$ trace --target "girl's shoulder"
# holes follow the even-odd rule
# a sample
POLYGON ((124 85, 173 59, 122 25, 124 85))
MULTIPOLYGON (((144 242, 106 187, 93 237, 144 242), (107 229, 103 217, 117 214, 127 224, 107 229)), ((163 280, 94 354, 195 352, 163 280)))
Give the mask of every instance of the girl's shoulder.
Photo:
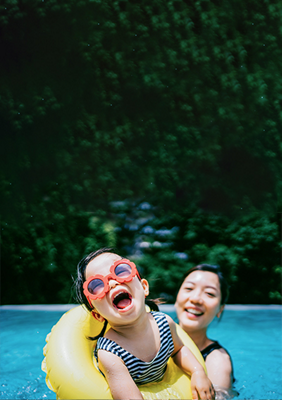
POLYGON ((150 311, 150 315, 151 314, 154 316, 160 316, 158 317, 162 316, 166 316, 167 315, 160 311, 150 311))
POLYGON ((156 321, 162 320, 161 321, 167 320, 166 321, 170 327, 170 328, 175 327, 175 323, 172 318, 168 315, 160 311, 151 311, 150 313, 152 314, 156 321))
POLYGON ((154 317, 163 318, 165 317, 167 320, 172 320, 172 318, 168 315, 164 313, 161 311, 150 311, 150 315, 151 313, 154 317))

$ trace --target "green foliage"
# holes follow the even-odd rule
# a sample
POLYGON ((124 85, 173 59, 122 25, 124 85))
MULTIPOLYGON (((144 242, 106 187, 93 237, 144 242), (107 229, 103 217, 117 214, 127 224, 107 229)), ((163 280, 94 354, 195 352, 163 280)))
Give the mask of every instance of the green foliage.
MULTIPOLYGON (((151 230, 142 227, 134 232, 134 236, 131 240, 142 253, 137 253, 136 262, 144 276, 149 280, 151 297, 162 297, 168 301, 173 302, 186 273, 193 266, 204 263, 219 265, 230 286, 230 302, 242 304, 281 303, 281 270, 280 261, 281 247, 279 240, 280 221, 255 213, 241 216, 235 220, 219 214, 213 214, 196 211, 177 220, 174 216, 157 216, 149 222, 151 230)), ((123 239, 129 237, 121 231, 118 237, 119 247, 126 249, 127 242, 123 239)), ((122 225, 126 227, 125 223, 118 222, 122 225)))
POLYGON ((75 301, 72 297, 71 288, 73 283, 72 278, 76 279, 76 265, 81 258, 95 249, 106 246, 110 247, 115 246, 116 239, 112 224, 88 213, 73 212, 67 210, 63 213, 52 211, 47 219, 38 219, 34 222, 26 222, 23 227, 6 223, 2 223, 2 235, 1 239, 2 253, 2 282, 6 282, 2 292, 2 302, 7 303, 28 303, 32 304, 41 303, 62 303, 75 301))
POLYGON ((0 6, 1 51, 0 78, 1 91, 0 102, 1 135, 0 158, 2 256, 3 302, 63 302, 69 300, 70 277, 82 255, 98 247, 120 243, 121 250, 134 247, 135 233, 119 225, 120 231, 115 230, 118 221, 135 213, 131 205, 146 200, 156 208, 155 225, 180 227, 170 239, 171 247, 157 247, 140 262, 146 272, 153 259, 160 270, 154 272, 153 292, 174 296, 178 277, 166 279, 175 264, 181 272, 185 267, 183 260, 174 258, 176 252, 187 252, 189 265, 195 262, 216 262, 226 265, 232 284, 240 281, 239 295, 233 301, 264 302, 279 301, 277 247, 277 230, 276 213, 281 210, 281 98, 282 80, 280 70, 282 56, 280 5, 278 1, 242 1, 220 3, 211 0, 186 3, 182 0, 158 1, 99 1, 51 0, 39 2, 32 0, 4 0, 0 6), (118 212, 127 216, 112 216, 111 202, 128 199, 127 209, 118 212), (257 270, 261 284, 249 291, 250 280, 257 270), (6 282, 20 276, 16 294, 6 282), (157 281, 166 276, 165 288, 159 291, 157 281), (40 293, 33 288, 41 286, 40 293))

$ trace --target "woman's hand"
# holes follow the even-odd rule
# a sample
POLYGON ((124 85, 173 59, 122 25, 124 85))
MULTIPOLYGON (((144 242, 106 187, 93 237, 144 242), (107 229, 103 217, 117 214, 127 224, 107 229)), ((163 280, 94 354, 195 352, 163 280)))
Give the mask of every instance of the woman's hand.
POLYGON ((211 381, 210 382, 203 369, 203 371, 195 371, 191 376, 191 383, 192 399, 195 400, 201 399, 202 400, 213 400, 215 397, 215 392, 212 384, 211 381))

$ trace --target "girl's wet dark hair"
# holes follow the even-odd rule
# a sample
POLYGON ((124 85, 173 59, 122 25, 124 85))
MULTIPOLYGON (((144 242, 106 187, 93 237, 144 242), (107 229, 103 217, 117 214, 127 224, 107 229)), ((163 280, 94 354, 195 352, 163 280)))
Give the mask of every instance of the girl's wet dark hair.
MULTIPOLYGON (((90 305, 83 291, 83 285, 86 280, 85 277, 85 271, 88 264, 95 258, 100 255, 104 253, 112 253, 116 254, 112 248, 105 247, 91 253, 81 259, 77 266, 77 277, 74 283, 75 291, 76 295, 76 299, 79 304, 84 305, 89 312, 93 312, 93 308, 90 305)), ((157 300, 151 300, 146 298, 145 303, 149 306, 152 311, 159 311, 158 304, 161 302, 157 300)), ((103 336, 106 330, 108 322, 105 320, 103 328, 99 335, 93 337, 89 337, 90 340, 96 340, 100 337, 103 336)))
POLYGON ((225 305, 227 303, 229 295, 229 286, 221 271, 219 266, 217 265, 204 264, 200 264, 192 268, 186 273, 185 274, 182 281, 183 282, 185 278, 193 272, 196 271, 205 271, 214 273, 218 276, 220 285, 221 295, 221 305, 225 305))

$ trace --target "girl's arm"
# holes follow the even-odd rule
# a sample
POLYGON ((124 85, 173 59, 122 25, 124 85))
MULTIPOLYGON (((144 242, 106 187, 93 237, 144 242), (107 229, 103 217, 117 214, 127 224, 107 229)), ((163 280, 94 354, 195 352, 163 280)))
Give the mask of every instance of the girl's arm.
POLYGON ((113 399, 120 399, 127 400, 134 399, 139 400, 144 399, 140 391, 135 383, 131 377, 129 372, 127 368, 121 359, 116 355, 101 349, 98 350, 99 360, 99 368, 104 374, 109 386, 113 399))
POLYGON ((173 360, 177 366, 178 366, 186 373, 191 376, 191 384, 192 398, 195 399, 209 400, 214 399, 215 395, 213 387, 211 382, 206 375, 204 369, 190 350, 185 346, 183 344, 176 331, 176 326, 173 320, 168 316, 167 317, 171 331, 174 344, 174 351, 172 355, 173 360))

